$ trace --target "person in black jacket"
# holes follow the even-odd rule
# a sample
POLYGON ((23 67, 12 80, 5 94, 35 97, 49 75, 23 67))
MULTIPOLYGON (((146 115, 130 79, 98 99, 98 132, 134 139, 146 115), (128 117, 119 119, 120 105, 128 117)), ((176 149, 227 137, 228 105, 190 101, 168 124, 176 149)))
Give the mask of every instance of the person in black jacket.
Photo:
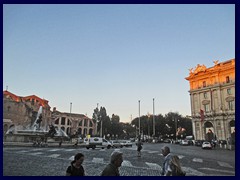
POLYGON ((83 167, 82 164, 84 160, 84 155, 81 153, 79 153, 75 155, 74 160, 73 162, 72 160, 70 167, 69 165, 66 171, 66 176, 85 176, 85 172, 83 167))
POLYGON ((141 157, 141 152, 143 143, 142 142, 140 138, 139 137, 137 144, 136 142, 137 148, 138 157, 141 157))

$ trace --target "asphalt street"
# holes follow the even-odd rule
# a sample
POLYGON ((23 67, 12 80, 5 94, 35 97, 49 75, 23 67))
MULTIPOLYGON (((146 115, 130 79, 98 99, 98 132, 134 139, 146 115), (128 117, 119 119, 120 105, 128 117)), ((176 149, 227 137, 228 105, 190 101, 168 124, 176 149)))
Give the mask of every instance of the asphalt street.
MULTIPOLYGON (((160 151, 163 144, 144 144, 144 147, 142 151, 142 157, 137 157, 136 146, 117 149, 94 149, 96 150, 76 147, 21 147, 7 146, 3 148, 3 176, 64 176, 67 168, 76 153, 81 152, 85 155, 85 160, 83 164, 87 176, 99 176, 103 169, 109 162, 111 152, 117 150, 123 151, 124 156, 124 160, 120 169, 120 176, 160 176, 161 174, 163 158, 160 151)), ((190 146, 184 147, 179 145, 169 144, 173 154, 176 154, 180 157, 182 165, 188 176, 235 176, 235 151, 221 150, 203 150, 199 147, 190 146)))

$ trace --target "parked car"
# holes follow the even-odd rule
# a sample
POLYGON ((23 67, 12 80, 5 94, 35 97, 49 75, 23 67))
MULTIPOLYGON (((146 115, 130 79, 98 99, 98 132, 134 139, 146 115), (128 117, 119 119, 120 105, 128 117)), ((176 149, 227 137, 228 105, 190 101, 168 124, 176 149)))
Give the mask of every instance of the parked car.
POLYGON ((120 148, 118 147, 122 148, 124 145, 118 140, 112 140, 110 141, 113 148, 120 148))
POLYGON ((201 140, 195 140, 195 146, 202 146, 203 141, 201 140))
POLYGON ((185 140, 181 140, 180 145, 189 145, 189 143, 187 139, 183 139, 185 140))
POLYGON ((202 149, 212 149, 212 146, 210 142, 206 141, 205 140, 202 144, 202 149))
POLYGON ((132 147, 132 142, 129 140, 120 140, 120 142, 123 146, 128 147, 132 147))
POLYGON ((89 138, 83 141, 86 141, 86 148, 89 149, 89 148, 96 149, 94 148, 99 147, 103 149, 106 148, 108 149, 112 147, 112 144, 110 142, 103 138, 99 137, 93 137, 89 138))
POLYGON ((162 142, 167 143, 171 143, 171 140, 170 139, 166 139, 162 142))

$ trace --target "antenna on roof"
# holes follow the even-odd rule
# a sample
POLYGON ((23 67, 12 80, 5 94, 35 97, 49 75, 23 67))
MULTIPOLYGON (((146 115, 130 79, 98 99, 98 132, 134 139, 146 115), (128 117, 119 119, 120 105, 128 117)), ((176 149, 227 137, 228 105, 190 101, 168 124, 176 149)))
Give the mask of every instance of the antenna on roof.
POLYGON ((6 91, 8 91, 8 86, 6 86, 6 91))

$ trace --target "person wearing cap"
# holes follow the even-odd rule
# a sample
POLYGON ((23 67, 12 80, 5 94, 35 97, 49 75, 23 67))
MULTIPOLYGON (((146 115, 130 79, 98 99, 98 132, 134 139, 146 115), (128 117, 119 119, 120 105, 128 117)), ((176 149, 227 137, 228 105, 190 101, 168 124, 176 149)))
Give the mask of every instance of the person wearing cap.
POLYGON ((110 162, 105 168, 102 172, 101 175, 102 176, 120 176, 119 171, 119 166, 120 168, 123 161, 123 156, 122 158, 123 153, 119 151, 113 151, 111 155, 110 162))
POLYGON ((161 150, 162 150, 162 154, 164 157, 164 159, 162 169, 162 175, 164 176, 168 176, 170 175, 172 171, 170 166, 171 158, 172 160, 172 155, 170 153, 170 148, 167 146, 163 146, 161 150))
POLYGON ((77 153, 74 157, 74 161, 72 161, 70 167, 69 165, 66 171, 66 176, 85 176, 84 168, 83 168, 82 164, 84 160, 84 155, 81 153, 77 153))

